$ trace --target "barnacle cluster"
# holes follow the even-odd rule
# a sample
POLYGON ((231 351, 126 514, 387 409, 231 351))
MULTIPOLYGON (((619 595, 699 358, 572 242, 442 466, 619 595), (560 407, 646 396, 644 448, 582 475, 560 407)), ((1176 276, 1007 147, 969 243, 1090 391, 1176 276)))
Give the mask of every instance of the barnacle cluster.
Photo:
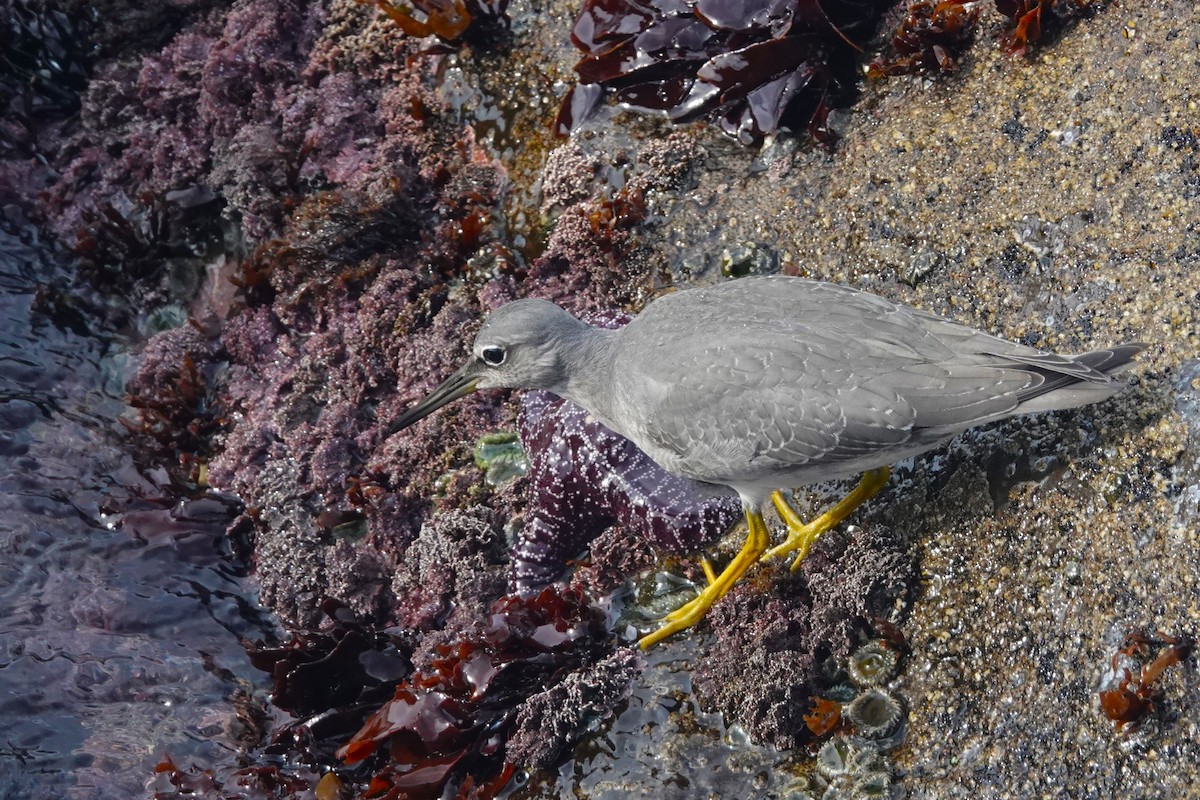
POLYGON ((588 118, 608 95, 629 110, 662 113, 678 124, 705 118, 716 122, 725 133, 748 145, 782 128, 806 130, 821 142, 833 139, 826 120, 830 108, 848 101, 855 92, 858 58, 864 43, 873 35, 880 13, 889 4, 872 0, 775 0, 771 2, 739 2, 730 0, 586 0, 571 39, 585 55, 575 67, 579 82, 564 99, 555 130, 564 135, 588 118))

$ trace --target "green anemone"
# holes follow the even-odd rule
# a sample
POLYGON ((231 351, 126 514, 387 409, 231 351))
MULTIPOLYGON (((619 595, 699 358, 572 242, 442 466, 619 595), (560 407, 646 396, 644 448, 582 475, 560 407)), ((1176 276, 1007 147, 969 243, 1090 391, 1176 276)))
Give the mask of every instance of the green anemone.
POLYGON ((878 688, 869 688, 843 708, 843 716, 855 729, 860 736, 869 739, 882 739, 895 732, 903 720, 904 710, 899 700, 888 691, 878 688))
POLYGON ((860 687, 871 687, 880 686, 887 682, 895 672, 898 661, 896 652, 881 640, 872 640, 859 648, 850 656, 846 669, 851 680, 860 687))

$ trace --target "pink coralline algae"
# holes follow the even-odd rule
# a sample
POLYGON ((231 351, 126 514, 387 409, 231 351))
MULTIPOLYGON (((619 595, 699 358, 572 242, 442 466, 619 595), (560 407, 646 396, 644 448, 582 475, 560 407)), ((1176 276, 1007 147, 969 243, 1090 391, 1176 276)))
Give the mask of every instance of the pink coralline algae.
POLYGON ((628 440, 607 429, 580 407, 546 392, 529 392, 524 395, 519 420, 522 441, 530 460, 529 477, 533 502, 513 550, 510 586, 516 590, 535 589, 560 578, 569 561, 584 551, 595 537, 615 523, 670 553, 680 555, 694 553, 723 535, 741 516, 740 501, 724 487, 701 485, 665 471, 628 440))
POLYGON ((505 755, 510 762, 528 768, 550 768, 566 748, 578 742, 582 731, 591 730, 632 694, 632 681, 645 664, 640 654, 634 647, 623 647, 593 665, 591 669, 571 673, 561 683, 533 696, 519 709, 505 755))
POLYGON ((875 526, 832 531, 820 539, 796 573, 776 569, 777 581, 765 592, 761 586, 739 585, 714 607, 709 618, 717 639, 697 666, 694 677, 696 689, 703 701, 742 723, 755 740, 767 742, 786 750, 810 739, 812 732, 805 721, 820 683, 829 679, 821 669, 827 657, 844 660, 861 642, 869 638, 898 600, 907 596, 916 570, 899 537, 885 527, 875 526))
POLYGON ((450 509, 434 513, 426 522, 395 568, 390 586, 396 598, 394 616, 400 625, 413 630, 431 630, 452 626, 459 621, 448 619, 453 614, 469 621, 485 616, 490 603, 505 591, 506 539, 495 514, 482 506, 469 511, 450 509))
POLYGON ((286 186, 288 170, 282 166, 295 161, 307 131, 288 127, 283 112, 322 90, 318 75, 304 76, 304 67, 322 25, 324 11, 320 4, 304 4, 287 0, 248 0, 235 4, 222 19, 214 15, 175 37, 161 53, 146 55, 134 75, 123 63, 104 68, 84 104, 83 123, 60 180, 49 196, 57 215, 49 221, 65 241, 71 242, 84 210, 100 210, 122 192, 130 198, 148 192, 158 195, 198 186, 215 188, 238 215, 251 239, 260 240, 275 232, 284 215, 281 203, 294 187, 286 186))

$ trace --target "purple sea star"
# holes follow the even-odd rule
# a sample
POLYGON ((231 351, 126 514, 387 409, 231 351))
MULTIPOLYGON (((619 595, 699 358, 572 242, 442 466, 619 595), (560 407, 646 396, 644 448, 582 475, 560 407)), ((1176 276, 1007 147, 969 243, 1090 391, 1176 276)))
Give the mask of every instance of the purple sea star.
POLYGON ((724 487, 703 485, 666 472, 627 439, 609 430, 578 406, 547 392, 526 392, 518 418, 520 437, 531 462, 528 474, 534 501, 513 549, 510 588, 515 591, 533 590, 560 578, 568 560, 578 555, 606 528, 617 523, 672 554, 694 553, 723 534, 742 516, 739 499, 724 487))

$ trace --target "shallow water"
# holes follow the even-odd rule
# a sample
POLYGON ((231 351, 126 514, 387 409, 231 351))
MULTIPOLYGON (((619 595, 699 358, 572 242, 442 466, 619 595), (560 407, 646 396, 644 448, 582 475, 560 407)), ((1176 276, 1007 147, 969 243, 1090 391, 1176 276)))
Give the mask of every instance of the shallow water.
POLYGON ((208 766, 233 756, 241 726, 236 698, 265 694, 265 677, 252 668, 238 639, 267 636, 273 625, 257 605, 244 569, 226 550, 224 531, 233 508, 215 498, 182 502, 170 496, 165 471, 137 464, 133 445, 116 418, 125 412, 123 384, 132 362, 131 343, 104 331, 85 310, 56 314, 57 322, 34 309, 39 286, 62 285, 68 276, 27 229, 0 220, 0 730, 0 797, 10 800, 29 798, 129 798, 143 796, 155 764, 166 754, 183 768, 194 762, 208 766))

